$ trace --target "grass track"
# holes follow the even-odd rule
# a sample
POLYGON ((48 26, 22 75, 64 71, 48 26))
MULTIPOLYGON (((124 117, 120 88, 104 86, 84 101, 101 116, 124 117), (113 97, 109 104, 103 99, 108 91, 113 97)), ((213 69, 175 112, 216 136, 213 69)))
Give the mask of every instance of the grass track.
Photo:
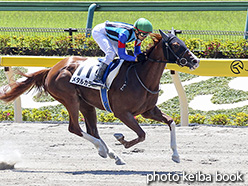
MULTIPOLYGON (((216 30, 239 31, 243 31, 245 28, 246 15, 246 11, 205 11, 201 12, 197 11, 191 12, 186 12, 180 11, 174 12, 98 12, 96 11, 94 15, 93 26, 94 26, 107 20, 114 21, 120 21, 124 22, 133 23, 140 17, 144 17, 150 20, 153 24, 155 29, 169 29, 173 27, 177 29, 188 30, 216 30)), ((8 12, 2 11, 0 14, 0 23, 1 27, 48 27, 63 28, 72 27, 76 28, 85 27, 87 18, 87 12, 19 12, 21 11, 8 12)), ((93 2, 99 2, 97 0, 93 2)))

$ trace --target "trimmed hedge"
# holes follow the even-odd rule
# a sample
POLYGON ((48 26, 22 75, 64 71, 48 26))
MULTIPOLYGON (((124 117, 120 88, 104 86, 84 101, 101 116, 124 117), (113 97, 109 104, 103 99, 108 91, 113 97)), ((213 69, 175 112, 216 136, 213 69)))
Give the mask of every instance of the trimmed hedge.
MULTIPOLYGON (((84 56, 103 56, 104 54, 99 47, 92 37, 85 37, 85 34, 77 34, 72 37, 70 36, 59 36, 55 37, 49 36, 48 37, 42 36, 12 36, 0 35, 0 55, 29 55, 52 56, 77 55, 84 56)), ((189 49, 195 53, 198 57, 211 58, 248 58, 247 45, 247 41, 244 39, 242 39, 235 41, 217 39, 206 41, 204 41, 198 38, 193 38, 189 39, 181 38, 186 44, 189 49)), ((148 36, 148 39, 144 40, 140 50, 144 51, 152 45, 152 40, 148 36)), ((133 44, 128 42, 127 46, 127 50, 133 51, 133 44)))
POLYGON ((71 55, 98 56, 102 56, 103 54, 99 47, 93 38, 86 38, 84 34, 78 34, 73 37, 73 43, 71 40, 72 38, 69 36, 60 36, 56 37, 48 36, 49 37, 41 36, 15 36, 9 37, 11 36, 0 35, 0 54, 5 55, 28 55, 51 56, 58 56, 71 55))
POLYGON ((183 39, 188 48, 193 52, 198 54, 198 57, 207 58, 246 58, 248 57, 248 53, 247 48, 248 50, 248 44, 247 40, 243 39, 236 40, 236 41, 216 39, 205 41, 195 38, 191 38, 193 39, 183 39), (203 49, 200 52, 199 49, 203 49))
MULTIPOLYGON (((211 117, 210 119, 206 119, 206 117, 200 114, 192 115, 189 116, 189 123, 206 124, 222 125, 229 126, 248 126, 248 114, 241 112, 234 115, 217 114, 212 116, 211 117)), ((29 121, 33 122, 36 121, 40 122, 49 121, 67 121, 69 120, 69 116, 67 110, 63 109, 60 110, 60 112, 55 114, 50 111, 47 109, 43 110, 35 109, 24 109, 22 112, 22 117, 23 121, 29 121)), ((113 113, 99 113, 97 117, 99 122, 116 123, 120 123, 119 119, 115 117, 113 113)), ((13 121, 14 119, 14 111, 9 109, 10 110, 0 111, 0 121, 13 121)), ((158 122, 150 119, 146 119, 144 118, 140 115, 134 117, 137 122, 141 124, 143 123, 150 124, 159 124, 162 122, 158 122)), ((171 116, 178 125, 180 122, 180 115, 176 115, 171 116)), ((82 114, 80 112, 79 121, 80 122, 84 122, 84 118, 82 114)))

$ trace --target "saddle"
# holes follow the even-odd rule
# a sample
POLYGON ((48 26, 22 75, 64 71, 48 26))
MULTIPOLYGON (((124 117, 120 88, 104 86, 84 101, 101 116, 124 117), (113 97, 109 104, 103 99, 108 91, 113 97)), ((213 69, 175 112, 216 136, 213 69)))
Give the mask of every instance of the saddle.
POLYGON ((113 81, 119 72, 120 68, 123 64, 124 60, 117 59, 110 63, 105 72, 102 79, 103 83, 105 83, 108 89, 97 86, 92 85, 92 81, 94 80, 96 72, 97 71, 99 67, 101 62, 100 63, 98 59, 90 58, 85 61, 81 63, 72 76, 70 80, 70 84, 71 83, 89 88, 95 89, 99 90, 102 103, 102 104, 106 111, 112 112, 109 102, 108 97, 108 91, 110 88, 113 81))
MULTIPOLYGON (((96 72, 98 69, 101 63, 98 59, 92 58, 90 58, 85 61, 81 63, 72 76, 70 80, 70 84, 71 83, 86 87, 99 90, 102 88, 100 87, 91 85, 95 77, 96 72)), ((108 66, 103 76, 103 78, 102 80, 106 85, 108 89, 110 88, 113 81, 117 75, 124 60, 117 59, 112 62, 108 66)))

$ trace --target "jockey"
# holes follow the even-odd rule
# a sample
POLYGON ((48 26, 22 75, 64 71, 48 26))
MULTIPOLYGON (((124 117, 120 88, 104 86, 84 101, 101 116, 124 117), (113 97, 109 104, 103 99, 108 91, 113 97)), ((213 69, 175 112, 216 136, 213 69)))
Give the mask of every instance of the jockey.
POLYGON ((142 42, 148 35, 153 30, 152 25, 148 20, 144 18, 140 18, 133 25, 125 23, 119 22, 111 22, 107 21, 104 23, 99 24, 93 28, 92 33, 93 38, 98 44, 101 49, 105 54, 105 58, 101 59, 101 64, 99 68, 96 73, 95 78, 93 81, 92 85, 96 85, 100 86, 105 87, 104 83, 102 82, 102 78, 105 71, 108 66, 113 60, 117 53, 119 58, 127 61, 133 61, 138 62, 145 61, 146 57, 141 51, 140 47, 142 42), (126 51, 126 43, 133 42, 134 40, 134 56, 128 55, 126 51))

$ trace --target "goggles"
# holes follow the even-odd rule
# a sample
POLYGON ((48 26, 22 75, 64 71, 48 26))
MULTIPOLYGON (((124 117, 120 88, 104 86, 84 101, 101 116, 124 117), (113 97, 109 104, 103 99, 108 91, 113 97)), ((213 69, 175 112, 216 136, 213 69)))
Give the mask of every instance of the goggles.
POLYGON ((149 33, 139 32, 139 35, 142 37, 147 37, 149 33))

